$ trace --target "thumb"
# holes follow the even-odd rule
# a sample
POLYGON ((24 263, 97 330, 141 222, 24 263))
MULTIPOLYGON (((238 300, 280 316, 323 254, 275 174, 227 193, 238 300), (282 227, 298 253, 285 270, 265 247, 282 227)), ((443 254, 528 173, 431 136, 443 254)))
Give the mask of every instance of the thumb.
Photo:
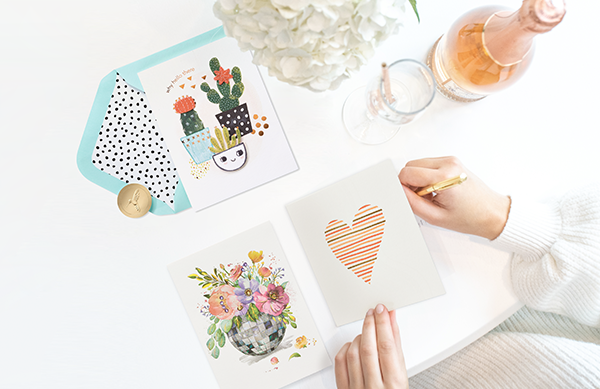
POLYGON ((413 213, 429 223, 434 224, 436 220, 440 220, 443 215, 444 210, 436 205, 430 201, 418 195, 413 191, 409 188, 404 185, 402 185, 403 188, 408 201, 412 209, 413 213))

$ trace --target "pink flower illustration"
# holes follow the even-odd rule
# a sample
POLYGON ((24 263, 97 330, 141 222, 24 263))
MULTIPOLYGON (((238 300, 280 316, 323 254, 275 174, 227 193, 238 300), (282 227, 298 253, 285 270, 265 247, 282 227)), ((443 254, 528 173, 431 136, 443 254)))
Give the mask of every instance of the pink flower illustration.
POLYGON ((221 320, 231 319, 238 309, 243 309, 242 305, 236 298, 233 287, 229 285, 224 285, 214 290, 209 299, 209 312, 221 320))
POLYGON ((271 271, 269 268, 265 267, 261 267, 258 271, 258 274, 264 278, 268 277, 271 275, 271 271))
POLYGON ((232 271, 231 271, 229 276, 230 280, 235 281, 241 276, 242 272, 242 266, 238 264, 239 265, 236 265, 232 271))
POLYGON ((274 316, 279 316, 283 311, 289 302, 289 297, 285 292, 282 286, 276 286, 273 284, 269 284, 267 288, 261 285, 258 291, 254 293, 254 301, 259 311, 274 316))

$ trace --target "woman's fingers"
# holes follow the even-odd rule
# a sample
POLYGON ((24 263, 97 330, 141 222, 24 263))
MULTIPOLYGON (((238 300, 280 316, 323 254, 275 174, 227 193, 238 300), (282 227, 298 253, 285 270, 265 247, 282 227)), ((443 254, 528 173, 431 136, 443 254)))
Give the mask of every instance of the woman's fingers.
POLYGON ((379 362, 381 369, 381 374, 383 378, 383 383, 387 386, 394 387, 401 382, 401 373, 399 367, 400 363, 399 358, 399 352, 390 319, 389 313, 386 307, 379 303, 375 310, 375 323, 377 335, 377 349, 379 356, 379 362))
POLYGON ((433 169, 437 169, 444 165, 447 162, 454 157, 445 156, 443 157, 435 157, 425 158, 414 160, 407 162, 406 166, 415 166, 428 168, 433 169))
POLYGON ((398 361, 399 365, 398 367, 399 377, 399 388, 408 388, 408 378, 405 361, 404 355, 402 349, 401 339, 396 317, 396 311, 391 311, 389 314, 389 319, 391 323, 393 333, 398 353, 398 361))
POLYGON ((349 387, 352 389, 361 389, 365 388, 364 380, 361 363, 360 348, 361 340, 362 336, 358 335, 353 341, 347 351, 346 356, 346 361, 348 373, 349 383, 349 387))
POLYGON ((400 172, 398 176, 399 179, 402 184, 413 189, 425 187, 445 180, 451 178, 447 172, 441 170, 414 166, 405 166, 400 172))
POLYGON ((369 388, 375 388, 380 387, 382 380, 382 376, 380 366, 380 357, 378 354, 378 336, 373 309, 369 309, 363 323, 362 335, 360 347, 360 355, 364 378, 365 382, 369 388))
POLYGON ((347 360, 346 355, 352 343, 346 343, 339 351, 335 358, 335 373, 337 388, 340 389, 349 389, 350 387, 348 372, 347 360))
POLYGON ((431 201, 431 197, 423 197, 419 196, 409 188, 405 186, 403 186, 404 191, 413 213, 417 215, 429 223, 434 224, 438 221, 444 218, 447 211, 438 204, 431 201))

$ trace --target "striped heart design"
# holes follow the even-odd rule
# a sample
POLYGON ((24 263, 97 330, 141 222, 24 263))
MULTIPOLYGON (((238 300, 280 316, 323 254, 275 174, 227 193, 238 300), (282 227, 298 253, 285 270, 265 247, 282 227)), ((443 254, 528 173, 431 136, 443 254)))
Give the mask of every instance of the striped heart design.
POLYGON ((343 220, 333 220, 329 222, 325 230, 325 239, 335 257, 347 268, 353 271, 356 276, 368 284, 371 283, 373 269, 383 237, 385 224, 386 221, 383 214, 383 209, 374 205, 368 204, 361 207, 355 215, 350 228, 343 220))

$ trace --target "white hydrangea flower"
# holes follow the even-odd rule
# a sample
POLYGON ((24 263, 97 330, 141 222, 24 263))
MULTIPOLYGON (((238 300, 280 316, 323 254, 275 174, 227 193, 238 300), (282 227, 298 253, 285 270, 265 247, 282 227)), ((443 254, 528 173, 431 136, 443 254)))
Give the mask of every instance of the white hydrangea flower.
POLYGON ((267 67, 270 74, 285 82, 317 91, 337 88, 341 82, 367 62, 374 54, 376 45, 398 31, 404 12, 404 4, 406 0, 217 0, 214 6, 215 15, 223 21, 226 34, 236 39, 241 50, 252 50, 254 54, 254 63, 267 67))

